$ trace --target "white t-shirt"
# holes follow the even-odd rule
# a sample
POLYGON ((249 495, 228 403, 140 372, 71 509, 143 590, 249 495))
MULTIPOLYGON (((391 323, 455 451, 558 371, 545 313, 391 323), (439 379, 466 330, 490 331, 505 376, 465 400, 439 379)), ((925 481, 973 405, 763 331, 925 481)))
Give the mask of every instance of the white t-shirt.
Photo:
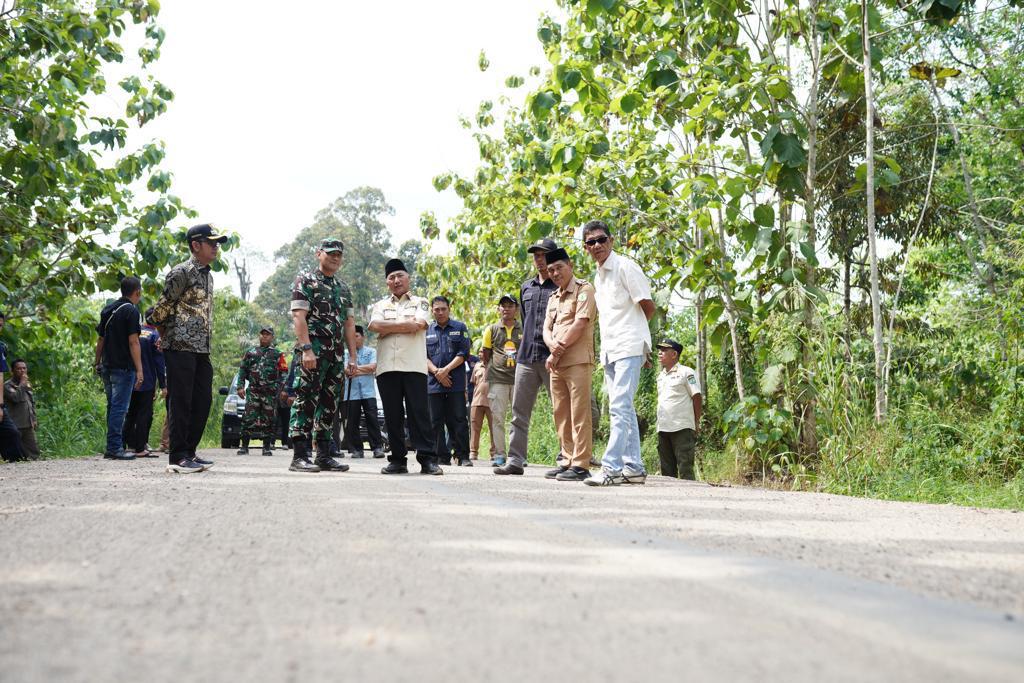
POLYGON ((617 360, 634 356, 647 357, 652 347, 648 322, 638 302, 652 299, 649 281, 639 266, 630 259, 613 252, 596 270, 594 282, 601 341, 600 362, 604 365, 617 360))
MULTIPOLYGON (((377 361, 376 376, 393 371, 427 373, 426 339, 426 327, 414 333, 394 333, 379 337, 377 345, 377 361)), ((412 320, 422 320, 429 323, 429 303, 427 299, 407 293, 398 299, 390 295, 372 305, 368 315, 369 323, 380 321, 394 322, 412 320)))
POLYGON ((699 382, 693 369, 678 363, 669 370, 662 370, 657 377, 658 400, 657 409, 657 431, 662 432, 675 432, 684 429, 696 429, 692 397, 701 394, 699 382))

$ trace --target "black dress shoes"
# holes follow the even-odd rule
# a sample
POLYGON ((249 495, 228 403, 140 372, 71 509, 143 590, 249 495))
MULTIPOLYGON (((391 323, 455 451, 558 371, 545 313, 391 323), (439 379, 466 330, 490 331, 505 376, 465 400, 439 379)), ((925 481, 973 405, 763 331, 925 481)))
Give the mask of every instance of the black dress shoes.
POLYGON ((443 471, 441 467, 433 462, 427 462, 429 463, 422 464, 420 474, 431 475, 443 475, 443 471))
POLYGON ((524 475, 524 469, 516 464, 506 463, 505 465, 498 467, 494 467, 492 471, 496 475, 524 475))

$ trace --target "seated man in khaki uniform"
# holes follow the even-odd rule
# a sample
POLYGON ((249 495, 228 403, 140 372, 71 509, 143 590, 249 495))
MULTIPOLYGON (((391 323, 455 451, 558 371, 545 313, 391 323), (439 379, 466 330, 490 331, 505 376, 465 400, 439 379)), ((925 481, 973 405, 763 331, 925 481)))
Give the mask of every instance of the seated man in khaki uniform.
POLYGON ((588 478, 593 445, 591 402, 592 374, 595 360, 594 343, 594 323, 596 316, 596 306, 593 285, 575 277, 571 261, 566 251, 560 248, 546 253, 549 275, 558 288, 549 298, 543 332, 544 340, 551 353, 546 363, 551 379, 551 392, 556 426, 563 453, 568 457, 566 464, 546 473, 545 477, 562 481, 582 481, 588 478))

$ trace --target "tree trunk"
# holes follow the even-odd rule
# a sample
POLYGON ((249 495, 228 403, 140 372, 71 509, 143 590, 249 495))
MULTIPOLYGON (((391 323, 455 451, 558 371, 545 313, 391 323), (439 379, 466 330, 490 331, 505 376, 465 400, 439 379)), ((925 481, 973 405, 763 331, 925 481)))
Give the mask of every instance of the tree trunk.
MULTIPOLYGON (((702 311, 705 298, 703 287, 696 293, 695 302, 696 336, 697 342, 697 373, 703 395, 707 397, 707 338, 703 323, 702 311)), ((703 253, 703 230, 698 226, 694 227, 694 240, 698 254, 703 253)))
MULTIPOLYGON (((804 333, 801 337, 802 355, 801 361, 802 369, 796 401, 798 409, 795 413, 799 416, 798 433, 799 452, 803 458, 817 459, 819 449, 816 426, 815 355, 812 341, 819 333, 815 301, 811 296, 805 295, 803 305, 803 319, 804 333)), ((818 89, 820 77, 820 45, 818 37, 816 16, 818 3, 812 2, 809 9, 811 32, 809 44, 811 61, 811 77, 806 112, 808 135, 807 144, 808 150, 804 205, 808 244, 816 251, 816 164, 817 159, 818 89)), ((805 265, 805 282, 808 287, 817 286, 816 268, 809 260, 805 265)))
POLYGON ((873 341, 875 361, 874 375, 875 383, 875 420, 879 423, 884 422, 887 412, 886 397, 884 389, 884 354, 883 325, 881 307, 875 219, 874 154, 874 124, 875 110, 871 50, 871 42, 867 0, 861 0, 861 20, 863 67, 865 86, 866 114, 866 224, 869 251, 870 281, 873 328, 873 341))

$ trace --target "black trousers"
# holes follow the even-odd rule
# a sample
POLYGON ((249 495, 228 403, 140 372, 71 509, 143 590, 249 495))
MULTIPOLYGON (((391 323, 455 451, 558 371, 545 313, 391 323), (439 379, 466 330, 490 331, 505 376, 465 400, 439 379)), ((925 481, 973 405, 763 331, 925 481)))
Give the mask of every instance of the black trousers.
POLYGON ((209 355, 184 351, 164 350, 167 374, 169 438, 169 461, 173 463, 181 459, 193 457, 203 435, 212 403, 212 389, 213 371, 209 355))
POLYGON ((431 418, 431 425, 435 435, 435 453, 443 460, 449 460, 453 451, 456 458, 460 460, 469 458, 469 442, 468 420, 464 391, 456 392, 435 393, 429 395, 429 407, 431 418), (447 428, 447 439, 445 434, 447 428))
POLYGON ((5 460, 9 462, 25 460, 26 458, 22 445, 20 432, 8 414, 5 406, 2 421, 0 421, 0 455, 5 460))
POLYGON ((430 420, 427 396, 427 379, 425 373, 392 371, 378 375, 376 379, 384 412, 385 424, 391 446, 389 461, 406 464, 408 449, 405 443, 405 428, 407 424, 412 447, 416 452, 417 461, 423 464, 431 462, 434 457, 435 440, 430 420))
POLYGON ((152 424, 153 416, 153 408, 155 389, 143 391, 133 391, 122 432, 123 442, 126 448, 141 453, 145 448, 152 424))
POLYGON ((353 451, 359 453, 363 452, 363 443, 360 436, 360 420, 365 418, 370 448, 374 450, 383 449, 383 439, 377 417, 377 404, 375 398, 367 398, 347 401, 348 414, 346 428, 346 440, 353 451))

